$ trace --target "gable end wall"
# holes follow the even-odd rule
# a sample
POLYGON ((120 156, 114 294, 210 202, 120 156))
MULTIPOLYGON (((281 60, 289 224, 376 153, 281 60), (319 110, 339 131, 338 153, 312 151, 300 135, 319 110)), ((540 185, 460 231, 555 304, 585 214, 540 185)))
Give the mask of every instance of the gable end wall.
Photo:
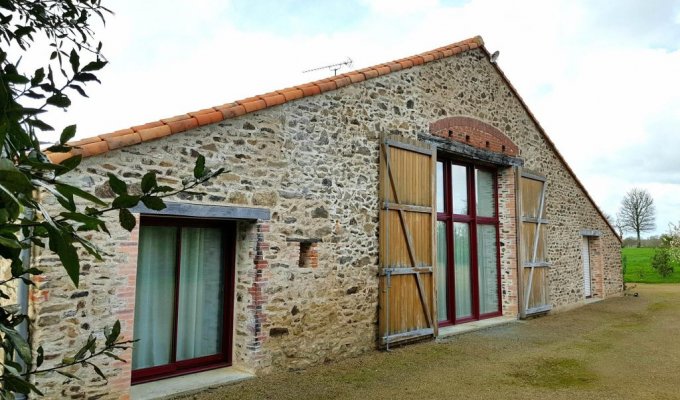
MULTIPOLYGON (((449 116, 468 116, 495 126, 518 146, 528 168, 548 176, 547 215, 551 222, 548 233, 552 301, 556 307, 583 301, 579 232, 583 229, 601 230, 604 290, 608 296, 621 291, 621 271, 617 240, 548 145, 514 94, 488 61, 483 50, 474 50, 455 56, 246 115, 82 160, 80 175, 73 174, 74 183, 105 198, 107 171, 136 180, 147 170, 156 171, 162 183, 178 183, 178 176, 190 175, 196 151, 206 156, 206 165, 225 168, 230 171, 207 184, 204 196, 182 196, 174 201, 208 204, 268 207, 273 218, 266 224, 239 222, 235 306, 234 365, 264 373, 275 368, 299 368, 372 350, 376 344, 378 227, 378 155, 380 134, 397 134, 416 139, 433 122, 449 116), (315 247, 316 268, 300 264, 300 243, 286 241, 290 237, 322 239, 315 247)), ((58 349, 72 345, 119 319, 134 294, 134 283, 117 269, 132 262, 132 255, 119 251, 130 239, 130 235, 118 227, 111 215, 112 237, 100 237, 103 250, 115 255, 102 262, 84 261, 81 287, 75 293, 55 257, 39 256, 35 265, 46 272, 48 279, 40 284, 32 309, 35 318, 33 344, 47 344, 48 363, 62 359, 58 349)), ((39 378, 51 395, 73 398, 103 394, 105 398, 126 398, 126 389, 110 389, 90 371, 81 370, 82 382, 63 385, 60 376, 50 375, 39 378)), ((119 364, 102 363, 105 374, 127 374, 119 364)), ((511 267, 515 261, 513 252, 503 251, 501 263, 511 267)), ((509 293, 504 305, 511 309, 514 293, 509 293)))

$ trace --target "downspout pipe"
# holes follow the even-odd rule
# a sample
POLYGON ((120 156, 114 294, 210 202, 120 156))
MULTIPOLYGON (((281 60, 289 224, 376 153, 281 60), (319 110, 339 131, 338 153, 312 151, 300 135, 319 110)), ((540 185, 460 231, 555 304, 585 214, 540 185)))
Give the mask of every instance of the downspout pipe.
MULTIPOLYGON (((17 286, 17 300, 19 307, 19 314, 28 316, 29 294, 29 290, 28 286, 23 279, 19 279, 17 286)), ((30 268, 31 255, 32 247, 27 237, 22 240, 29 245, 20 252, 20 257, 24 270, 30 268)), ((18 325, 17 328, 18 333, 30 344, 28 332, 28 319, 26 319, 18 325)), ((34 219, 34 213, 32 209, 24 209, 24 218, 31 221, 34 219)), ((23 370, 28 367, 20 357, 16 356, 15 359, 21 365, 23 370)), ((18 393, 15 393, 15 399, 20 400, 28 399, 26 395, 18 393)), ((28 274, 23 274, 22 278, 29 278, 28 274)))

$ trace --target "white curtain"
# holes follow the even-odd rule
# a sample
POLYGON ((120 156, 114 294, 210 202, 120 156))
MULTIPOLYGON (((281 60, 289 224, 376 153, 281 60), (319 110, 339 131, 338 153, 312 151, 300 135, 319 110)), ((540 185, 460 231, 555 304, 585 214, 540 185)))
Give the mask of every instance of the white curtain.
POLYGON ((455 292, 455 306, 457 319, 468 317, 472 316, 472 298, 470 272, 471 268, 469 224, 465 223, 454 222, 454 248, 455 292))
POLYGON ((480 313, 484 314, 498 311, 498 280, 496 234, 496 227, 493 225, 478 225, 477 229, 478 261, 479 295, 480 313))
POLYGON ((176 251, 176 242, 177 228, 173 227, 149 226, 141 226, 140 231, 136 290, 136 301, 133 338, 139 340, 134 346, 132 361, 132 369, 146 368, 169 363, 171 358, 171 351, 173 322, 176 251))
POLYGON ((177 361, 189 359, 216 354, 220 352, 222 344, 223 321, 224 271, 222 260, 222 248, 221 231, 217 228, 182 228, 182 243, 180 264, 179 301, 177 332, 177 361))

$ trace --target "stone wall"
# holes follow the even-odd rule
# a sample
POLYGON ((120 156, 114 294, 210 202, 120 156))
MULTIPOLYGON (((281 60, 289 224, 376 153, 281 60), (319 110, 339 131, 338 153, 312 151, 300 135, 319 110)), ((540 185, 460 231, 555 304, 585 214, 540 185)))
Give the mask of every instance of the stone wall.
MULTIPOLYGON (((376 347, 378 227, 378 155, 380 134, 397 134, 412 138, 427 131, 430 123, 448 116, 469 116, 493 125, 517 144, 528 167, 548 177, 549 259, 555 264, 551 271, 551 295, 554 306, 582 301, 583 287, 579 230, 596 229, 603 231, 604 287, 607 296, 621 291, 621 273, 617 239, 571 177, 513 93, 479 49, 459 55, 200 128, 85 159, 74 183, 105 198, 109 193, 104 181, 107 171, 138 180, 146 170, 156 171, 160 182, 178 184, 180 176, 190 175, 196 151, 206 156, 208 165, 230 170, 204 187, 205 195, 184 195, 173 200, 193 203, 265 207, 271 210, 271 222, 239 222, 237 248, 234 353, 234 365, 263 373, 276 368, 299 368, 368 351, 376 347), (300 245, 289 238, 322 239, 316 246, 317 267, 300 262, 300 245)), ((38 256, 36 266, 47 271, 47 279, 34 290, 34 344, 44 343, 50 361, 59 360, 64 350, 122 318, 125 332, 131 332, 129 317, 122 313, 134 287, 122 269, 134 262, 134 254, 118 251, 132 240, 130 234, 111 225, 113 235, 98 242, 111 255, 102 262, 84 261, 81 287, 74 290, 54 256, 38 256)), ((511 169, 499 170, 501 209, 508 210, 501 225, 501 257, 504 313, 516 314, 516 256, 514 216, 514 175, 511 169)), ((52 375, 38 379, 50 396, 69 398, 125 398, 126 389, 115 386, 106 387, 92 372, 82 370, 84 381, 63 385, 60 377, 52 375)), ((103 372, 127 379, 129 366, 105 362, 103 372)))

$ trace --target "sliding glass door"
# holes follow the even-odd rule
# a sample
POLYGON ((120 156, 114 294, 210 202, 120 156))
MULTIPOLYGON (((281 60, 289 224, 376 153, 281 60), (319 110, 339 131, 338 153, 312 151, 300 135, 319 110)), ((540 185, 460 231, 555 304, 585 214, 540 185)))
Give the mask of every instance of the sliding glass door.
POLYGON ((194 220, 155 218, 142 218, 139 241, 134 328, 134 339, 139 340, 134 346, 132 359, 133 381, 138 382, 228 363, 230 358, 231 294, 233 267, 233 226, 194 220))

